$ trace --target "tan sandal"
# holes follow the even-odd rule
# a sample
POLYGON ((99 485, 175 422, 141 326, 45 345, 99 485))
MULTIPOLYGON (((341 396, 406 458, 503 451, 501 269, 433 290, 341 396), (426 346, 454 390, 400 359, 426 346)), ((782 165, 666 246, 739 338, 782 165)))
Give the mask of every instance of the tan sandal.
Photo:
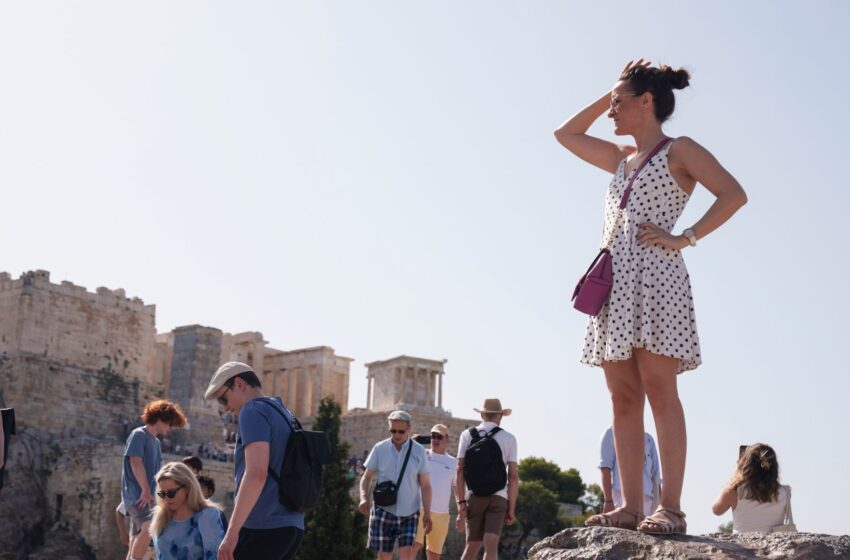
POLYGON ((638 513, 626 510, 623 508, 618 508, 607 513, 597 514, 592 516, 585 521, 585 526, 592 527, 596 526, 605 527, 609 527, 635 530, 641 519, 638 513))
POLYGON ((670 508, 659 507, 653 514, 645 518, 637 527, 637 531, 648 534, 659 535, 685 534, 687 530, 687 525, 684 513, 670 508))

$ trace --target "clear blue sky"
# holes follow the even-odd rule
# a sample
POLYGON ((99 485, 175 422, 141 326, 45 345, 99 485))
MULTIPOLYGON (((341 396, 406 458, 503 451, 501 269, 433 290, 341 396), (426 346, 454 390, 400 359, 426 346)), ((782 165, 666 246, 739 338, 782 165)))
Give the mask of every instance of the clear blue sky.
MULTIPOLYGON (((679 378, 691 443, 683 502, 692 532, 708 532, 730 517, 712 517, 709 505, 733 471, 738 445, 762 440, 777 447, 784 481, 792 485, 798 526, 808 531, 849 534, 846 432, 850 386, 846 354, 848 180, 848 4, 840 2, 653 2, 651 12, 638 3, 510 2, 327 2, 72 2, 4 3, 0 8, 0 270, 49 269, 54 280, 118 288, 157 305, 159 331, 197 322, 230 331, 259 330, 279 349, 326 344, 357 360, 352 365, 352 407, 365 404, 365 362, 405 354, 447 360, 446 404, 456 415, 469 417, 485 396, 498 396, 516 412, 504 425, 519 437, 521 456, 539 455, 579 469, 587 482, 598 481, 597 442, 611 415, 601 371, 578 363, 586 319, 570 308, 570 291, 597 243, 607 176, 559 148, 551 133, 564 119, 608 89, 627 60, 640 57, 691 69, 693 87, 682 92, 667 134, 690 136, 710 149, 746 188, 751 202, 732 221, 688 253, 705 365, 679 378)), ((692 224, 713 200, 704 188, 695 195, 678 228, 692 224)), ((612 139, 611 126, 604 119, 591 131, 612 139)))

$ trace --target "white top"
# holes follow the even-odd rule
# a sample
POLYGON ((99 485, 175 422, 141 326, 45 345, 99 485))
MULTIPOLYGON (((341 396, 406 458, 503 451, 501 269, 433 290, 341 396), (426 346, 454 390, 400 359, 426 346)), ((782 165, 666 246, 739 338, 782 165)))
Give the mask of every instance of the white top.
MULTIPOLYGON (((517 463, 518 459, 517 443, 514 435, 502 429, 493 436, 494 440, 498 443, 502 451, 503 459, 507 469, 508 463, 517 463)), ((464 430, 461 434, 459 440, 458 459, 464 459, 467 448, 471 445, 472 438, 468 430, 464 430)), ((476 428, 481 436, 498 426, 495 422, 483 422, 476 428)), ((507 484, 502 490, 498 491, 495 495, 501 496, 508 500, 507 484)), ((472 493, 467 488, 467 497, 472 493)))
POLYGON ((784 523, 786 508, 790 501, 791 487, 782 485, 779 490, 776 502, 761 503, 755 500, 742 498, 743 487, 738 487, 738 504, 733 510, 733 532, 769 532, 770 528, 784 523))
POLYGON ((430 466, 430 479, 432 491, 431 512, 436 513, 448 513, 452 490, 456 484, 456 477, 457 459, 447 454, 439 454, 428 450, 427 454, 430 466))

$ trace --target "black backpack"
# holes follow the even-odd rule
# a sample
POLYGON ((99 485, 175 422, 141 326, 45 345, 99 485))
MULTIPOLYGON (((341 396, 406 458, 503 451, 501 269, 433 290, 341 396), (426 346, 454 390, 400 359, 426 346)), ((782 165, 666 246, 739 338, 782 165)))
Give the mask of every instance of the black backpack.
POLYGON ((501 448, 493 437, 502 428, 496 427, 482 436, 474 426, 468 430, 472 438, 472 442, 467 449, 464 459, 464 476, 466 484, 475 496, 490 496, 503 489, 507 483, 507 474, 501 448))
POLYGON ((278 485, 278 497, 281 504, 291 511, 304 512, 316 508, 319 504, 322 486, 322 466, 330 462, 331 454, 326 434, 320 431, 305 431, 299 421, 293 415, 291 421, 277 406, 271 405, 284 419, 291 432, 279 475, 269 464, 268 473, 278 485))

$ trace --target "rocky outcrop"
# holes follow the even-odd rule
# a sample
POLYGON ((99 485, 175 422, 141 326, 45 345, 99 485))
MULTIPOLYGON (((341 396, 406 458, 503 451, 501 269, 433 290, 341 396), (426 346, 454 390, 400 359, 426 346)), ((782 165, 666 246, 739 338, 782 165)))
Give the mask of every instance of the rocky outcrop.
POLYGON ((685 535, 662 537, 647 535, 627 530, 595 527, 566 529, 537 543, 528 553, 529 560, 589 560, 593 559, 622 560, 640 559, 647 560, 713 560, 786 559, 812 560, 829 559, 850 559, 850 536, 839 536, 805 533, 775 533, 771 534, 753 533, 729 534, 718 533, 700 536, 685 535))

